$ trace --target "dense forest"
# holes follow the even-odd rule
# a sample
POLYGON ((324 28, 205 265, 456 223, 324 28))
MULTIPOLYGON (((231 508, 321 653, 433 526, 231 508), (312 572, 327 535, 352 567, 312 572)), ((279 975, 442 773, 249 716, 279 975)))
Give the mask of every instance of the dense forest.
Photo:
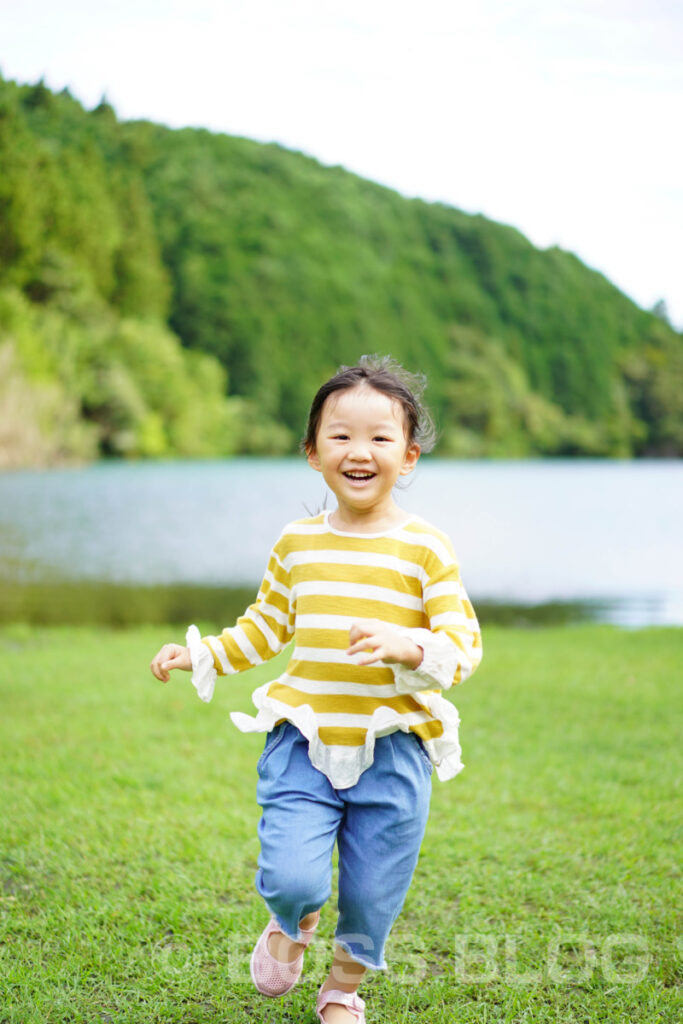
POLYGON ((56 95, 41 83, 25 87, 0 79, 0 465, 46 465, 101 456, 192 456, 295 451, 312 395, 326 375, 365 352, 389 353, 429 378, 428 397, 440 430, 439 453, 453 456, 597 455, 681 455, 683 451, 683 339, 661 315, 641 310, 605 278, 562 249, 537 250, 517 230, 452 208, 412 199, 282 147, 195 129, 172 130, 149 122, 120 122, 106 100, 89 112, 66 90, 56 95))

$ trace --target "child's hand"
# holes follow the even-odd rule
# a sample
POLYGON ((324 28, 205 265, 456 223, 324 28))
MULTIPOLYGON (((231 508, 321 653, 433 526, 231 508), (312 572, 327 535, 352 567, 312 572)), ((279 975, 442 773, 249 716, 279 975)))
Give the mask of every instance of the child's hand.
POLYGON ((350 646, 347 651, 348 655, 363 655, 354 659, 356 664, 364 666, 380 661, 387 663, 400 663, 411 669, 417 668, 423 660, 423 650, 410 639, 402 636, 390 626, 378 620, 358 620, 352 624, 349 634, 350 646))
POLYGON ((169 678, 169 670, 176 669, 191 671, 192 665, 189 648, 178 644, 165 644, 150 663, 150 668, 155 677, 165 683, 169 678))

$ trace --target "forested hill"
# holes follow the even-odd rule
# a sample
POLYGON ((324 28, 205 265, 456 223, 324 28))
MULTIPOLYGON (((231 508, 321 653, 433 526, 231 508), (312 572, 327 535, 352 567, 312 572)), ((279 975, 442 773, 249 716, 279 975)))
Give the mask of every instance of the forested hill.
POLYGON ((107 102, 88 112, 66 91, 56 95, 42 85, 22 86, 0 80, 0 465, 43 464, 98 455, 192 455, 294 451, 312 395, 327 373, 367 352, 389 353, 429 377, 428 397, 441 429, 441 454, 511 456, 531 454, 683 454, 683 338, 661 317, 641 310, 598 273, 561 249, 538 251, 516 230, 442 205, 414 200, 286 149, 195 129, 173 130, 146 122, 120 122, 107 102))

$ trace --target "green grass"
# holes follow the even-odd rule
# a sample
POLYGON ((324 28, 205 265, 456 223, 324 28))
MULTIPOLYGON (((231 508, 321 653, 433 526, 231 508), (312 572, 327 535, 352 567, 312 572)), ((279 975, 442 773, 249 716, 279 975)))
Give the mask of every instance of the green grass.
MULTIPOLYGON (((679 689, 683 651, 683 629, 620 631, 612 627, 578 626, 534 631, 488 629, 482 668, 454 695, 461 713, 465 772, 447 785, 435 781, 432 814, 413 886, 388 948, 389 972, 364 984, 369 1024, 407 1022, 655 1022, 680 1020, 680 898, 679 689)), ((184 674, 164 686, 153 679, 146 666, 167 633, 161 629, 15 628, 0 631, 0 745, 3 769, 0 785, 0 1021, 20 1024, 44 1022, 237 1022, 314 1022, 314 993, 325 972, 334 926, 333 904, 327 906, 299 988, 280 1001, 256 995, 248 978, 248 954, 267 917, 252 885, 257 855, 255 765, 263 739, 238 733, 226 717, 231 709, 249 710, 251 690, 264 674, 221 682, 211 705, 201 704, 184 674)))

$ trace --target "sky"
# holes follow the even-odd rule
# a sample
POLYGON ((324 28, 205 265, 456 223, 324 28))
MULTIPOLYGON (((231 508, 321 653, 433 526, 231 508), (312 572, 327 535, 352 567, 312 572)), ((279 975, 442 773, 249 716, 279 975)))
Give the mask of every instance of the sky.
POLYGON ((114 4, 95 4, 89 0, 0 0, 0 69, 6 78, 68 89, 89 108, 105 95, 121 119, 147 118, 175 127, 192 125, 282 144, 396 189, 403 194, 438 201, 515 226, 541 249, 554 244, 575 253, 646 309, 664 299, 671 322, 683 330, 683 2, 678 0, 270 0, 119 0, 114 4))

